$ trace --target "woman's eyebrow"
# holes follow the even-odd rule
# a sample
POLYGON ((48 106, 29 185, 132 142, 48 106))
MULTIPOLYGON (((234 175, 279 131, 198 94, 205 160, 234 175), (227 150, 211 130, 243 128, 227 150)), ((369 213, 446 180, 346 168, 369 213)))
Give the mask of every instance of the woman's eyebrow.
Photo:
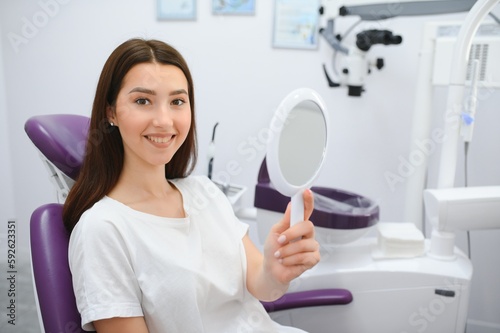
POLYGON ((185 94, 187 95, 188 94, 186 90, 184 89, 177 89, 179 90, 175 90, 169 93, 170 96, 174 95, 185 94))
POLYGON ((134 87, 129 93, 129 94, 131 93, 138 92, 152 95, 156 95, 156 92, 150 89, 145 88, 141 87, 134 87))

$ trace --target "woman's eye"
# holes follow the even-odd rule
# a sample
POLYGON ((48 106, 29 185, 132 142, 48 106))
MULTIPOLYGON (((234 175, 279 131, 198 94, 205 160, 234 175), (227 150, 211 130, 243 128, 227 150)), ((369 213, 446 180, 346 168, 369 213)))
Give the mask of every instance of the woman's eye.
POLYGON ((184 100, 180 99, 176 99, 172 101, 172 104, 176 106, 180 106, 184 104, 185 102, 184 100))
POLYGON ((136 104, 141 105, 146 105, 150 104, 150 101, 148 99, 144 98, 138 98, 140 99, 136 99, 135 102, 136 104))

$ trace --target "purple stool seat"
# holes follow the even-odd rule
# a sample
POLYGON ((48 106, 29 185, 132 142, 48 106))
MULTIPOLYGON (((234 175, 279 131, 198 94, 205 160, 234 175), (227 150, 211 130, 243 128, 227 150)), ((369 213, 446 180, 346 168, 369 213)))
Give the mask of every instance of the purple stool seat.
POLYGON ((299 292, 293 292, 287 293, 277 300, 272 302, 261 302, 266 310, 268 312, 272 312, 296 308, 319 306, 344 305, 351 303, 353 299, 351 292, 344 289, 320 289, 316 290, 312 290, 299 292))

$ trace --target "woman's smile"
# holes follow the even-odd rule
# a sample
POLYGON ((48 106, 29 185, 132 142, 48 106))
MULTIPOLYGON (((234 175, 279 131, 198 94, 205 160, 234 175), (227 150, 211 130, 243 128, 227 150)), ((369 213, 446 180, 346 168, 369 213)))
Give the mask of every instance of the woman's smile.
POLYGON ((151 142, 157 144, 166 144, 171 142, 171 140, 173 140, 175 136, 174 135, 171 135, 167 136, 144 136, 151 142))

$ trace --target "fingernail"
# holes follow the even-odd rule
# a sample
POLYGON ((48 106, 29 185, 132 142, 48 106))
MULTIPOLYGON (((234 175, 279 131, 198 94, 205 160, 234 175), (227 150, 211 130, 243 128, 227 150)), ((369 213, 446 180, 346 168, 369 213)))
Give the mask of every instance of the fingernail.
POLYGON ((284 235, 280 235, 277 240, 279 242, 277 243, 283 244, 286 240, 286 236, 284 235))
POLYGON ((281 254, 279 250, 275 252, 274 255, 277 259, 278 258, 282 255, 281 254))

